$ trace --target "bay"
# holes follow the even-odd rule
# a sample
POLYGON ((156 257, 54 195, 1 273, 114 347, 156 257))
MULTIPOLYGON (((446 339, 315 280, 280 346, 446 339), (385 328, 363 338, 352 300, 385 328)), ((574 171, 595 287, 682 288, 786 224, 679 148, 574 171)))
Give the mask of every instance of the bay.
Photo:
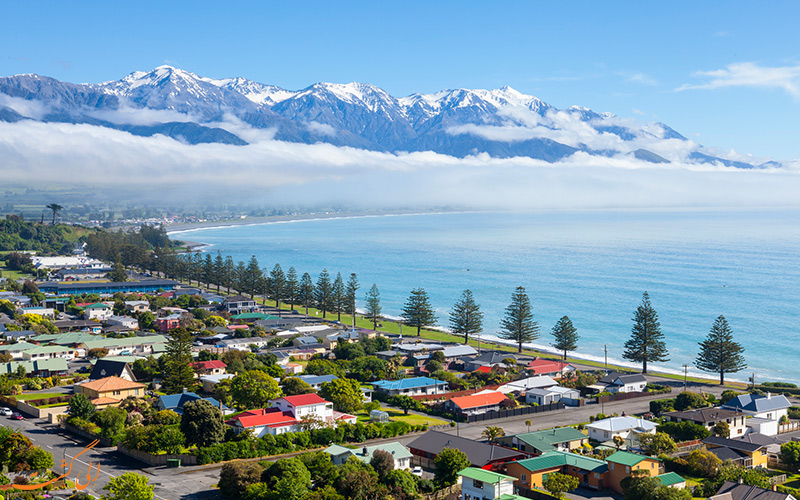
POLYGON ((204 251, 224 254, 246 262, 253 254, 268 271, 279 262, 285 271, 291 266, 316 278, 324 267, 333 275, 356 272, 361 283, 359 306, 372 282, 380 289, 384 314, 397 317, 412 288, 422 287, 428 292, 442 326, 447 326, 447 313, 464 289, 470 287, 485 314, 485 337, 495 333, 515 286, 526 287, 542 332, 534 345, 549 348, 551 328, 561 316, 569 315, 581 335, 577 356, 602 361, 604 345, 610 361, 621 362, 622 345, 630 336, 633 313, 646 290, 660 317, 671 359, 652 368, 683 373, 683 364, 689 364, 689 373, 700 373, 692 367, 699 345, 719 314, 726 316, 738 341, 744 345, 749 370, 725 378, 744 380, 754 372, 757 380, 800 380, 800 333, 796 324, 800 316, 800 227, 797 210, 758 210, 582 211, 453 213, 335 218, 199 229, 171 233, 172 237, 207 243, 204 251))

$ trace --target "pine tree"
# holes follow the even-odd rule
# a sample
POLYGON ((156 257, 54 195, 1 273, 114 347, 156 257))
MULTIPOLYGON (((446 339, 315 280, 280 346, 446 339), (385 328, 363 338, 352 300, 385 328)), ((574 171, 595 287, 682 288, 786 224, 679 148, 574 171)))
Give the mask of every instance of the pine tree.
POLYGON ((339 272, 333 284, 331 300, 333 312, 337 312, 337 321, 341 321, 341 314, 346 306, 346 290, 341 273, 339 272))
POLYGON ((214 277, 214 262, 210 254, 206 253, 203 265, 202 279, 206 285, 206 287, 210 287, 213 281, 214 277))
POLYGON ((221 285, 225 282, 225 262, 222 256, 221 252, 218 251, 217 255, 214 261, 214 276, 212 282, 216 284, 216 289, 219 294, 221 285))
POLYGON ((417 328, 417 336, 420 336, 422 326, 432 326, 436 324, 436 317, 430 304, 428 296, 424 289, 418 288, 412 290, 410 295, 406 302, 402 311, 401 316, 406 324, 417 328))
POLYGON ((505 316, 501 321, 501 330, 499 334, 501 338, 514 341, 518 344, 518 352, 522 352, 522 347, 523 343, 532 341, 538 338, 539 326, 533 319, 532 305, 524 287, 518 286, 512 295, 511 303, 507 306, 505 316))
POLYGON ((309 306, 314 302, 316 293, 314 284, 311 277, 307 272, 302 275, 299 292, 300 299, 305 308, 305 313, 307 316, 309 306))
POLYGON ((464 344, 467 344, 470 336, 479 334, 482 330, 483 313, 480 310, 480 306, 475 302, 472 291, 468 289, 462 293, 461 298, 454 304, 453 309, 450 313, 450 327, 454 335, 464 335, 464 344))
POLYGON ((744 349, 741 345, 733 340, 733 334, 724 316, 720 315, 715 321, 706 339, 699 343, 701 349, 694 364, 700 369, 707 372, 720 373, 720 385, 724 385, 724 374, 737 372, 747 368, 743 354, 744 349))
POLYGON ((621 356, 627 360, 642 363, 642 373, 646 375, 648 362, 669 362, 668 353, 656 311, 652 308, 648 293, 644 292, 642 298, 642 303, 637 309, 633 318, 634 324, 631 337, 624 345, 625 350, 621 356))
POLYGON ((378 320, 381 316, 382 307, 381 306, 380 293, 376 284, 373 284, 366 296, 365 300, 366 306, 366 317, 373 321, 373 329, 377 329, 378 320))
POLYGON ((326 269, 323 269, 317 281, 315 291, 315 299, 317 308, 321 310, 323 314, 323 320, 326 316, 326 312, 332 307, 332 297, 333 287, 330 278, 330 276, 326 269))
POLYGON ((180 392, 184 388, 191 387, 194 383, 194 373, 191 366, 193 360, 191 352, 192 344, 192 336, 185 328, 177 328, 169 331, 169 339, 166 345, 163 385, 166 392, 170 394, 180 392))
POLYGON ((250 294, 250 299, 254 298, 255 293, 259 290, 263 275, 257 259, 255 255, 252 255, 250 260, 243 274, 240 274, 241 286, 240 290, 250 294))
POLYGON ((280 264, 276 264, 271 272, 269 276, 270 278, 271 299, 275 300, 275 308, 279 307, 280 300, 285 298, 286 286, 286 278, 281 268, 280 264))
POLYGON ((236 266, 232 257, 229 255, 225 257, 224 266, 223 281, 229 295, 231 293, 231 289, 236 283, 236 266))
POLYGON ((286 292, 285 296, 290 305, 290 310, 294 311, 294 306, 296 302, 298 297, 299 285, 297 273, 294 267, 290 267, 286 275, 286 292))
POLYGON ((345 313, 352 315, 353 327, 354 329, 356 326, 356 309, 357 291, 360 287, 356 273, 351 273, 346 286, 346 302, 345 313))
POLYGON ((555 341, 551 345, 560 351, 563 351, 563 359, 567 360, 567 352, 576 350, 579 337, 576 330, 568 316, 564 316, 556 323, 552 330, 552 334, 555 341))

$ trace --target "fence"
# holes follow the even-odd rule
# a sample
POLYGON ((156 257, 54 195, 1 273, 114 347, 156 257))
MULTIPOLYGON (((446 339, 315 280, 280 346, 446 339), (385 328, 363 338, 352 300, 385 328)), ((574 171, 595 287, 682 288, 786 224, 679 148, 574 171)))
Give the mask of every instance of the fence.
POLYGON ((128 449, 121 445, 117 445, 117 451, 130 457, 146 463, 152 466, 162 466, 167 464, 167 460, 173 459, 177 459, 181 460, 181 465, 197 465, 197 459, 196 455, 190 454, 173 454, 155 455, 141 451, 128 449))
POLYGON ((465 420, 469 423, 502 418, 520 416, 534 413, 538 413, 556 410, 560 410, 565 408, 565 404, 561 402, 544 405, 523 407, 506 410, 494 411, 490 411, 480 414, 467 415, 465 420))
POLYGON ((648 396, 654 395, 654 393, 642 392, 629 392, 625 393, 617 393, 609 395, 601 396, 597 398, 597 402, 601 404, 606 403, 648 396))
POLYGON ((440 500, 452 496, 454 496, 461 491, 461 487, 458 483, 453 485, 440 489, 432 493, 422 495, 423 500, 440 500))
POLYGON ((78 427, 72 425, 62 421, 61 425, 65 430, 73 434, 83 437, 87 439, 92 440, 98 439, 101 446, 108 447, 114 446, 111 440, 107 438, 96 435, 86 431, 78 427))
POLYGON ((778 432, 779 434, 797 431, 800 430, 800 421, 790 421, 789 423, 783 424, 778 425, 778 432))
POLYGON ((535 500, 559 500, 558 498, 550 495, 549 494, 539 490, 526 488, 521 486, 515 486, 516 494, 521 496, 535 500))
MULTIPOLYGON (((416 401, 425 401, 443 399, 450 399, 463 396, 473 395, 479 390, 475 389, 470 389, 466 390, 438 394, 421 395, 409 396, 416 401)), ((491 385, 487 385, 479 389, 481 390, 494 390, 505 384, 495 384, 491 385)))
POLYGON ((676 456, 686 454, 694 450, 699 449, 704 447, 702 440, 692 440, 690 441, 685 441, 678 443, 678 447, 676 452, 670 454, 670 456, 676 456))

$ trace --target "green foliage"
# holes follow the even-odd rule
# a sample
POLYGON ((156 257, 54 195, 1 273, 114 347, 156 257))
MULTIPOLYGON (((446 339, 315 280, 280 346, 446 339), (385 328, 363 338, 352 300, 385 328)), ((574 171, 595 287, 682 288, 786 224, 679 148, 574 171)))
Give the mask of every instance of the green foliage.
POLYGON ((344 376, 344 372, 340 366, 333 361, 325 359, 311 359, 308 363, 303 373, 315 375, 335 375, 340 378, 344 376))
POLYGON ((371 459, 370 464, 374 470, 378 473, 379 478, 383 479, 390 471, 394 470, 394 459, 391 453, 381 450, 375 450, 371 459))
POLYGON ((505 339, 515 341, 518 345, 518 352, 522 352, 522 346, 524 342, 531 342, 539 337, 539 326, 533 319, 533 313, 531 303, 524 287, 518 286, 512 295, 511 303, 506 308, 504 317, 501 321, 501 329, 499 336, 505 339))
POLYGON ((691 409, 702 408, 709 406, 708 402, 704 396, 700 394, 688 391, 681 392, 676 398, 674 406, 676 411, 683 411, 691 409))
POLYGON ((323 383, 319 392, 321 397, 333 403, 335 410, 346 413, 354 413, 361 409, 363 402, 363 394, 357 381, 345 378, 339 378, 330 382, 323 383))
POLYGON ((798 467, 800 464, 800 442, 796 441, 788 441, 790 442, 783 443, 780 448, 780 452, 781 460, 786 463, 794 467, 798 467))
POLYGON ((195 400, 185 404, 180 422, 180 428, 184 435, 188 444, 199 446, 206 446, 222 442, 225 436, 225 426, 223 416, 221 410, 208 401, 204 400, 195 400))
POLYGON ((421 288, 417 288, 412 290, 403 308, 401 313, 404 323, 417 329, 417 336, 419 336, 423 326, 431 326, 436 325, 436 316, 430 303, 427 292, 421 288))
POLYGON ((723 391, 721 395, 719 400, 720 404, 724 404, 737 397, 745 393, 743 393, 728 389, 723 391))
POLYGON ((730 427, 727 422, 721 420, 721 421, 717 422, 712 429, 713 434, 716 436, 726 438, 730 437, 730 427))
POLYGON ((657 432, 654 434, 649 434, 643 433, 638 436, 640 445, 650 456, 657 456, 661 454, 668 454, 677 451, 677 445, 673 439, 667 434, 663 432, 657 432))
POLYGON ((483 314, 480 309, 480 306, 475 302, 473 294, 471 290, 467 289, 462 294, 458 301, 454 305, 449 316, 451 332, 455 335, 464 335, 464 344, 467 344, 470 337, 481 333, 483 324, 483 314))
POLYGON ((724 374, 733 373, 746 369, 746 363, 743 355, 744 349, 741 345, 733 340, 733 334, 724 316, 720 315, 715 321, 706 339, 699 343, 700 350, 694 364, 700 369, 707 372, 718 373, 720 377, 720 385, 724 385, 724 374))
POLYGON ((75 394, 70 400, 68 406, 68 410, 70 417, 75 417, 86 420, 89 420, 95 412, 95 407, 87 396, 83 394, 75 394))
POLYGON ((458 472, 472 465, 465 453, 457 449, 449 448, 445 448, 437 455, 434 461, 435 467, 435 480, 440 487, 449 486, 456 483, 458 478, 458 472))
POLYGON ((192 343, 192 336, 185 328, 175 328, 169 332, 169 339, 166 346, 166 352, 163 357, 164 359, 164 378, 162 384, 165 391, 169 394, 179 393, 185 388, 191 387, 195 382, 194 375, 191 365, 193 359, 191 351, 192 343))
POLYGON ((279 383, 284 395, 288 396, 312 393, 316 391, 306 382, 298 377, 286 377, 279 383))
POLYGON ((705 449, 698 449, 692 451, 689 455, 687 460, 689 469, 693 474, 703 477, 709 478, 714 476, 722 462, 718 457, 711 452, 705 449))
POLYGON ((556 349, 563 352, 563 359, 566 360, 568 351, 573 351, 577 349, 577 344, 579 337, 576 329, 568 316, 562 316, 554 326, 552 330, 554 341, 551 345, 556 349))
POLYGON ((110 478, 108 484, 102 488, 110 493, 103 496, 104 500, 152 500, 154 493, 154 487, 149 485, 149 480, 145 477, 139 474, 132 472, 128 472, 114 478, 110 478))
POLYGON ((726 481, 738 482, 741 479, 744 484, 755 486, 766 489, 771 489, 771 485, 768 474, 764 471, 759 469, 747 469, 741 466, 730 463, 723 463, 719 468, 717 475, 714 479, 715 491, 726 481))
POLYGON ((251 370, 238 375, 231 380, 231 386, 230 391, 232 399, 238 408, 262 408, 266 406, 271 399, 275 399, 281 396, 281 390, 277 383, 272 377, 261 371, 251 370))
POLYGON ((51 453, 37 446, 30 447, 24 455, 24 460, 32 470, 40 470, 49 469, 54 466, 54 461, 51 453))
POLYGON ((275 494, 274 498, 278 498, 282 500, 298 500, 308 493, 312 486, 310 473, 303 463, 303 462, 296 458, 290 458, 288 459, 281 459, 275 462, 267 469, 263 472, 261 480, 275 494))
POLYGON ((119 435, 123 432, 127 414, 123 409, 111 406, 110 406, 94 414, 93 420, 100 427, 102 436, 108 438, 112 438, 119 435))
POLYGON ((674 440, 677 442, 687 441, 707 438, 710 434, 709 430, 703 426, 686 421, 682 422, 664 422, 657 427, 657 432, 662 432, 668 434, 674 440))
POLYGON ((630 361, 643 363, 642 373, 647 373, 647 362, 669 362, 668 353, 656 311, 652 308, 648 294, 644 291, 641 304, 637 309, 633 317, 634 324, 631 337, 624 345, 625 350, 622 355, 623 358, 630 361))
POLYGON ((353 360, 365 356, 366 354, 363 347, 360 343, 352 343, 345 341, 339 341, 335 347, 333 352, 337 360, 353 360))
POLYGON ((373 355, 369 356, 363 356, 355 359, 349 363, 347 367, 348 375, 361 381, 366 382, 374 380, 383 379, 388 376, 391 369, 389 362, 380 359, 373 355))
POLYGON ((579 482, 578 478, 570 475, 559 473, 552 473, 547 475, 547 479, 543 483, 544 488, 552 495, 561 498, 565 492, 570 492, 574 490, 579 486, 579 482))
MULTIPOLYGON (((62 224, 54 225, 45 225, 6 218, 0 221, 0 251, 35 251, 40 254, 52 254, 57 255, 62 253, 66 246, 71 248, 79 239, 93 233, 94 229, 80 228, 62 224)), ((16 267, 8 266, 12 269, 23 269, 25 261, 22 266, 16 267)))
POLYGON ((337 490, 349 499, 358 500, 368 500, 381 498, 385 498, 388 492, 386 487, 380 484, 378 475, 369 464, 365 464, 352 456, 345 464, 341 466, 341 470, 337 486, 337 490))
POLYGON ((376 284, 373 284, 366 296, 365 303, 366 301, 366 312, 365 317, 373 322, 373 329, 377 329, 378 321, 381 316, 382 308, 380 298, 380 293, 376 284))
POLYGON ((224 464, 220 472, 220 479, 218 485, 221 494, 226 497, 232 499, 238 499, 243 497, 248 486, 260 482, 261 475, 264 470, 259 464, 251 462, 231 462, 224 464))
POLYGON ((650 401, 649 406, 650 412, 654 414, 659 416, 663 413, 674 411, 675 398, 671 398, 669 399, 664 399, 654 400, 650 401))

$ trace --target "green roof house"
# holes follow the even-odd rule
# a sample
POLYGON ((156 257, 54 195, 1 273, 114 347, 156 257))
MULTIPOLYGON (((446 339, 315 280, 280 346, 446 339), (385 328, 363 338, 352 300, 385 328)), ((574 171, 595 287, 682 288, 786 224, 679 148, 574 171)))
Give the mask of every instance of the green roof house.
POLYGON ((512 500, 523 500, 526 498, 514 494, 513 477, 483 469, 473 467, 469 467, 459 472, 462 488, 462 500, 469 499, 512 500))
POLYGON ((410 468, 410 460, 413 456, 409 450, 404 445, 394 442, 373 446, 365 446, 353 449, 334 444, 323 451, 331 455, 332 460, 335 465, 341 465, 347 461, 350 457, 355 457, 366 463, 370 462, 375 451, 381 450, 391 454, 394 459, 395 465, 395 469, 406 469, 410 468))
POLYGON ((498 439, 498 444, 518 449, 521 451, 537 454, 541 454, 551 451, 570 451, 582 447, 582 445, 588 442, 588 436, 575 428, 569 427, 563 427, 519 434, 512 436, 505 436, 498 439))

